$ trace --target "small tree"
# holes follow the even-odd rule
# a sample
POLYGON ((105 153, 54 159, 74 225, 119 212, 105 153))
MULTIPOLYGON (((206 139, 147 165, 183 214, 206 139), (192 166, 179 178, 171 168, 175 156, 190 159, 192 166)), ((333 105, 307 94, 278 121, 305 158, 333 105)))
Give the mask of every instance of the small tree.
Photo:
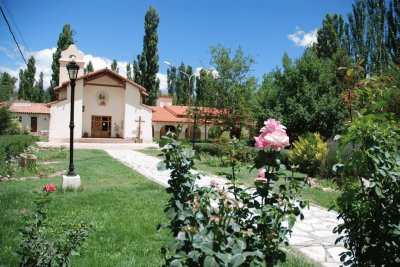
POLYGON ((9 105, 5 104, 2 104, 1 108, 0 106, 0 135, 6 135, 9 128, 11 125, 12 119, 11 114, 9 110, 9 105))

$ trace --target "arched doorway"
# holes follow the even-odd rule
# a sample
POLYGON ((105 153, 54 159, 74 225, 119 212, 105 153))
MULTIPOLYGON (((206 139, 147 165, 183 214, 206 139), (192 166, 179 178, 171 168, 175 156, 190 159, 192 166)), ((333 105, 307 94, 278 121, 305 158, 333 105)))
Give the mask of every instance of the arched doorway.
POLYGON ((190 129, 190 134, 189 132, 189 128, 186 128, 185 133, 185 138, 188 139, 192 139, 193 137, 193 133, 194 131, 194 135, 195 139, 201 139, 201 133, 200 129, 196 126, 196 127, 193 131, 193 126, 191 126, 190 129))
POLYGON ((175 134, 175 138, 177 138, 176 131, 176 127, 172 125, 164 125, 160 130, 160 139, 163 135, 164 137, 168 132, 173 133, 175 134))

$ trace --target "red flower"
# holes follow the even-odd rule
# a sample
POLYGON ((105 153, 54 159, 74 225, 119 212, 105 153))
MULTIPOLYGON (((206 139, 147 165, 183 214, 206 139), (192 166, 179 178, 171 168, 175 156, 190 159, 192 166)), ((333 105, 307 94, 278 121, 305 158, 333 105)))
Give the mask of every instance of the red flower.
POLYGON ((47 184, 43 186, 43 190, 49 192, 57 191, 56 190, 56 186, 52 184, 47 184))

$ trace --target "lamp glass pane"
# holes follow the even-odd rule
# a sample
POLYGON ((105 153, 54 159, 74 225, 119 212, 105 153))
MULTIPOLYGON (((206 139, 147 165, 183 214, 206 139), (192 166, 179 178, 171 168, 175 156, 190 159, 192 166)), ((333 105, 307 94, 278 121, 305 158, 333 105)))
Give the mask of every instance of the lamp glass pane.
POLYGON ((75 80, 77 77, 77 71, 78 73, 77 69, 69 69, 69 75, 70 79, 71 79, 75 80))

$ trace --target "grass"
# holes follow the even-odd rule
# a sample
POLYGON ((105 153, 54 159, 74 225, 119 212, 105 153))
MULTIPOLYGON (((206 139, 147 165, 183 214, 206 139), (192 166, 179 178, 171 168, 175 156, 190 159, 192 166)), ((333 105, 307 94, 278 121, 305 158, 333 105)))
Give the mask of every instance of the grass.
MULTIPOLYGON (((49 208, 49 226, 56 226, 63 224, 76 224, 80 222, 87 222, 93 225, 88 239, 80 250, 81 255, 72 257, 72 266, 160 266, 162 259, 159 249, 164 245, 168 244, 170 238, 167 232, 157 232, 156 228, 159 222, 166 222, 163 210, 168 197, 163 188, 147 179, 124 165, 108 156, 105 152, 97 150, 75 150, 75 170, 81 177, 83 189, 78 191, 56 191, 49 208)), ((32 216, 34 190, 40 190, 45 183, 54 183, 59 189, 62 180, 58 177, 34 180, 3 182, 0 188, 0 208, 2 212, 0 216, 0 266, 18 266, 18 257, 17 252, 20 240, 18 230, 26 225, 32 216)), ((38 159, 42 161, 53 161, 52 168, 58 171, 68 168, 68 159, 57 149, 48 149, 39 152, 38 159)), ((278 266, 289 267, 299 266, 308 267, 317 266, 308 259, 289 248, 287 255, 287 261, 278 266)))
MULTIPOLYGON (((81 256, 72 258, 72 266, 159 266, 162 260, 159 248, 168 243, 168 237, 166 232, 160 233, 156 231, 157 224, 165 220, 163 209, 168 197, 163 188, 147 179, 115 160, 109 157, 105 152, 93 150, 75 150, 75 169, 80 176, 83 184, 83 190, 79 191, 56 192, 50 207, 49 218, 49 223, 56 225, 62 223, 76 224, 82 221, 92 223, 93 227, 90 233, 89 238, 81 250, 81 256)), ((0 245, 0 266, 18 266, 18 257, 15 253, 19 245, 18 229, 24 226, 30 218, 33 207, 33 190, 40 190, 45 183, 54 183, 59 188, 62 179, 58 178, 22 181, 2 182, 0 189, 0 208, 2 212, 0 216, 0 245)), ((67 159, 57 159, 53 167, 60 170, 68 167, 67 159)))
MULTIPOLYGON (((302 190, 302 197, 307 200, 311 203, 327 208, 335 208, 334 203, 340 193, 336 191, 329 192, 325 191, 320 187, 307 187, 302 190)), ((231 167, 215 166, 215 164, 219 161, 215 156, 212 160, 209 156, 205 159, 195 160, 195 167, 201 172, 206 173, 210 173, 216 175, 225 176, 220 173, 227 173, 231 174, 231 167), (213 164, 210 165, 211 160, 213 164)), ((242 166, 237 169, 237 180, 241 183, 250 186, 252 185, 254 180, 258 173, 258 170, 255 169, 251 170, 251 165, 242 166)), ((161 153, 159 149, 155 148, 150 148, 137 151, 144 154, 152 156, 157 156, 161 153)), ((333 184, 328 182, 325 180, 320 180, 322 187, 333 187, 337 189, 333 184)), ((305 177, 306 175, 295 171, 294 176, 297 177, 305 177)), ((292 175, 291 171, 286 170, 282 171, 287 175, 290 176, 292 175)))

